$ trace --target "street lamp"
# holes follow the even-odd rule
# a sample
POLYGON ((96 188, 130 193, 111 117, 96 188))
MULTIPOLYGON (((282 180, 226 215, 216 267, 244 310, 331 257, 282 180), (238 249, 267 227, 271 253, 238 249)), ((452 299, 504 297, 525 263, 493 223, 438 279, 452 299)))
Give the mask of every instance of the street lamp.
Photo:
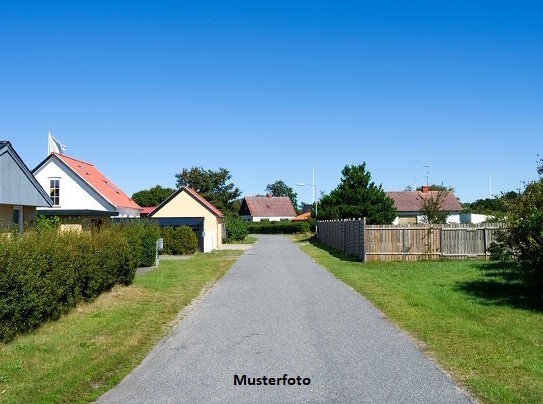
POLYGON ((315 216, 316 220, 315 227, 315 234, 318 235, 318 199, 316 202, 315 198, 315 194, 317 187, 314 180, 314 169, 313 167, 312 178, 312 182, 311 184, 303 183, 296 183, 297 186, 312 186, 313 203, 315 206, 315 216))

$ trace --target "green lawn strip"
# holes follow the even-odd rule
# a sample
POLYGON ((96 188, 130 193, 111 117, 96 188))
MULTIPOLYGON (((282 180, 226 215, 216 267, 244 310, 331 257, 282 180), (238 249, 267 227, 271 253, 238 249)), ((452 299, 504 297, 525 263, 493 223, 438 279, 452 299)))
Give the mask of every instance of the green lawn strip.
POLYGON ((0 344, 0 402, 59 402, 92 401, 122 380, 146 355, 155 343, 168 332, 175 320, 178 312, 198 296, 202 289, 218 280, 242 253, 236 250, 197 255, 189 260, 162 261, 158 269, 135 278, 133 285, 126 287, 118 286, 89 303, 81 304, 57 321, 48 322, 33 333, 19 336, 10 344, 0 344))
POLYGON ((246 236, 244 240, 236 243, 243 244, 253 244, 257 241, 257 237, 249 235, 247 236, 246 236))
POLYGON ((341 255, 302 241, 300 248, 338 278, 366 297, 386 314, 388 318, 422 342, 430 354, 461 383, 483 402, 543 402, 543 313, 540 302, 523 293, 522 284, 510 279, 512 274, 504 269, 496 268, 496 264, 477 261, 453 261, 377 263, 366 263, 354 262, 341 255))

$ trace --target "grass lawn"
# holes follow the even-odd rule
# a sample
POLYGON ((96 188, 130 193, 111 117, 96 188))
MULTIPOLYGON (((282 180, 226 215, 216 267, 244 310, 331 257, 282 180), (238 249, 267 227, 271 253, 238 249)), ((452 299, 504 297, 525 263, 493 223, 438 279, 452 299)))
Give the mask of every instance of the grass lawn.
POLYGON ((133 285, 126 287, 117 286, 110 292, 104 294, 91 303, 81 304, 57 321, 48 322, 33 333, 20 336, 8 344, 0 344, 0 402, 76 402, 93 400, 118 383, 132 369, 139 364, 156 342, 167 333, 175 322, 178 312, 198 296, 202 289, 218 280, 242 253, 235 251, 224 251, 197 255, 188 260, 161 261, 159 269, 136 277, 133 285))
POLYGON ((540 302, 527 291, 511 269, 501 264, 477 261, 453 261, 378 263, 360 263, 318 245, 301 241, 301 248, 338 278, 369 299, 393 321, 421 342, 422 348, 433 357, 476 397, 482 401, 499 403, 522 402, 543 403, 543 309, 540 302))

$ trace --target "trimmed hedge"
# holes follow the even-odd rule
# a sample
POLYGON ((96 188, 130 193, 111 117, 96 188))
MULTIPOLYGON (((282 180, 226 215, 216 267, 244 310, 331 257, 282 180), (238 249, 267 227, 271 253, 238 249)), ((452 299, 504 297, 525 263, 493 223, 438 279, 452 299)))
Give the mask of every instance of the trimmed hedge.
POLYGON ((248 230, 247 223, 242 220, 238 217, 230 217, 225 219, 226 237, 224 241, 228 243, 235 241, 243 241, 248 234, 248 230))
POLYGON ((198 240, 193 230, 187 226, 180 226, 175 228, 169 227, 165 227, 161 228, 161 233, 163 240, 163 247, 162 254, 175 255, 179 255, 192 254, 198 251, 198 240))
POLYGON ((136 227, 133 223, 122 227, 113 226, 104 228, 96 232, 86 232, 79 234, 73 232, 61 233, 54 229, 42 229, 38 232, 27 232, 21 237, 0 236, 0 341, 11 341, 17 333, 30 331, 49 319, 56 319, 83 300, 92 300, 105 291, 109 290, 116 284, 130 284, 134 279, 136 268, 149 258, 151 239, 154 247, 156 230, 150 226, 136 227))
POLYGON ((304 222, 278 221, 274 222, 270 221, 271 222, 256 222, 248 223, 247 229, 250 234, 283 234, 306 233, 311 231, 311 227, 309 222, 304 222))
POLYGON ((156 223, 139 219, 138 221, 131 221, 127 223, 122 223, 114 225, 119 227, 124 235, 127 237, 134 254, 133 258, 136 262, 136 267, 146 267, 155 265, 156 253, 156 242, 161 236, 160 228, 156 223))

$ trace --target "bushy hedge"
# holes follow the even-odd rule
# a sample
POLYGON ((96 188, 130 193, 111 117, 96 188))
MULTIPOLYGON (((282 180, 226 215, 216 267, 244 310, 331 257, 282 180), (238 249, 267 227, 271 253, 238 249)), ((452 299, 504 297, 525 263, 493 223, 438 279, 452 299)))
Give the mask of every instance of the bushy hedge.
POLYGON ((135 267, 143 267, 155 265, 156 253, 156 242, 161 236, 160 227, 155 223, 143 220, 142 220, 116 224, 127 238, 134 253, 135 267))
POLYGON ((142 260, 147 260, 150 253, 151 238, 155 237, 150 227, 137 228, 130 225, 122 228, 115 226, 103 228, 98 232, 70 233, 60 233, 55 229, 44 230, 26 233, 21 237, 0 236, 0 340, 9 342, 17 333, 32 330, 48 319, 55 319, 82 300, 89 300, 110 289, 116 284, 130 284, 134 277, 136 268, 140 265, 142 260))
POLYGON ((225 242, 230 243, 228 242, 243 241, 248 234, 247 222, 243 221, 238 217, 232 217, 226 218, 224 222, 226 231, 226 237, 225 242))
POLYGON ((161 228, 161 233, 163 240, 163 249, 161 253, 171 255, 179 255, 192 254, 198 251, 198 240, 193 230, 187 226, 180 226, 175 228, 169 227, 165 227, 161 228))
POLYGON ((308 222, 296 221, 298 222, 284 221, 278 221, 274 222, 270 221, 271 222, 256 222, 248 223, 247 229, 250 234, 284 234, 305 233, 310 231, 310 223, 308 222))

